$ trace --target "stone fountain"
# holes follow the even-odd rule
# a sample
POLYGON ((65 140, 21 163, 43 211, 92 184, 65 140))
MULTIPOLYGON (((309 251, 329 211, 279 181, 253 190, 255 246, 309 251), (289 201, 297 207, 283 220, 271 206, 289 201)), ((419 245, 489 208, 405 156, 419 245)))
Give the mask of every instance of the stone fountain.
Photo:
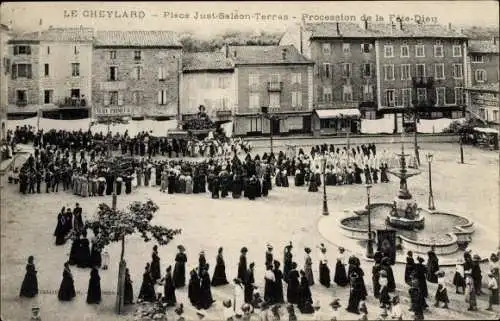
POLYGON ((390 169, 388 172, 400 179, 400 186, 398 194, 393 203, 393 207, 391 211, 387 216, 386 221, 389 226, 411 230, 416 229, 424 229, 425 218, 419 210, 417 204, 413 199, 411 194, 408 189, 407 182, 407 178, 420 174, 421 172, 415 169, 408 169, 406 163, 406 157, 411 155, 404 153, 404 145, 403 138, 402 136, 401 149, 401 154, 396 154, 400 159, 400 168, 390 169))

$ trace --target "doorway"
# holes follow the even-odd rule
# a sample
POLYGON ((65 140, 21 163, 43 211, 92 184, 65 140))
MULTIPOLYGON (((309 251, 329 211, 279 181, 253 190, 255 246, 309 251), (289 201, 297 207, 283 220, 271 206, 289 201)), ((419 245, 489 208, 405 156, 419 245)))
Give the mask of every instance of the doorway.
POLYGON ((279 135, 280 133, 280 119, 271 119, 271 131, 272 135, 279 135))

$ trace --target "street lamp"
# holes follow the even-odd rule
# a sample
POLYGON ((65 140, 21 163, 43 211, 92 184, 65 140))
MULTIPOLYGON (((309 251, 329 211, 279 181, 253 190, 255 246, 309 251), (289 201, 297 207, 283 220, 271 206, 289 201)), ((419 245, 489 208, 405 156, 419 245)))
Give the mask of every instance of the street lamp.
POLYGON ((434 200, 433 196, 432 183, 432 168, 431 166, 433 158, 433 154, 429 153, 425 156, 427 157, 429 172, 429 191, 428 206, 429 210, 435 210, 434 200))
POLYGON ((329 215, 327 200, 326 189, 326 167, 327 159, 326 152, 323 157, 323 215, 327 216, 328 215, 329 215))
POLYGON ((269 107, 261 107, 261 112, 264 118, 268 119, 270 122, 269 121, 270 137, 270 153, 273 154, 273 134, 272 125, 275 120, 279 120, 279 117, 275 115, 270 115, 269 112, 269 107))
POLYGON ((372 239, 371 222, 371 217, 370 198, 370 190, 372 187, 372 185, 368 184, 366 186, 367 195, 367 199, 368 205, 367 204, 368 218, 368 234, 367 253, 367 258, 373 258, 374 254, 373 253, 372 239))

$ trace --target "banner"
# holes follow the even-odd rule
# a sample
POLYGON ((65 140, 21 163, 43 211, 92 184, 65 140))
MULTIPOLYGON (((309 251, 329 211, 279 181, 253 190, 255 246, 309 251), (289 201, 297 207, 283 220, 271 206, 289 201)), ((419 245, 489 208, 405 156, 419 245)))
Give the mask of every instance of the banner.
POLYGON ((395 264, 396 254, 396 230, 384 229, 386 230, 377 230, 377 251, 381 252, 385 256, 389 258, 391 266, 395 264))
POLYGON ((107 106, 109 107, 94 107, 93 111, 93 115, 94 117, 107 116, 130 116, 132 112, 131 107, 123 106, 111 106, 113 107, 107 106))

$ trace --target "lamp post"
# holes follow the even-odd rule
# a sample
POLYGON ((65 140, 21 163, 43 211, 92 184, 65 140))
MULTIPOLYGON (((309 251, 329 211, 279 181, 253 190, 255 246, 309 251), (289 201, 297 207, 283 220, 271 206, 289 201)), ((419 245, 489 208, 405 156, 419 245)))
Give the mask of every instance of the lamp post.
POLYGON ((323 212, 322 214, 326 216, 329 215, 327 200, 326 187, 326 167, 327 159, 326 152, 323 157, 323 212))
POLYGON ((372 185, 368 184, 366 186, 367 195, 367 199, 368 223, 368 234, 367 253, 367 258, 373 258, 374 254, 373 253, 372 239, 371 222, 371 218, 370 199, 370 190, 372 187, 372 185))
POLYGON ((432 183, 432 168, 431 166, 433 158, 433 154, 429 153, 426 155, 427 157, 429 172, 429 193, 428 206, 429 210, 435 210, 434 200, 433 196, 432 183))
POLYGON ((270 153, 273 154, 273 133, 272 126, 273 122, 280 119, 278 116, 269 114, 269 107, 261 107, 261 113, 263 116, 265 118, 269 120, 270 138, 270 153))
POLYGON ((460 137, 460 141, 459 139, 460 147, 460 154, 461 164, 464 164, 464 160, 463 147, 463 135, 461 132, 460 137))

